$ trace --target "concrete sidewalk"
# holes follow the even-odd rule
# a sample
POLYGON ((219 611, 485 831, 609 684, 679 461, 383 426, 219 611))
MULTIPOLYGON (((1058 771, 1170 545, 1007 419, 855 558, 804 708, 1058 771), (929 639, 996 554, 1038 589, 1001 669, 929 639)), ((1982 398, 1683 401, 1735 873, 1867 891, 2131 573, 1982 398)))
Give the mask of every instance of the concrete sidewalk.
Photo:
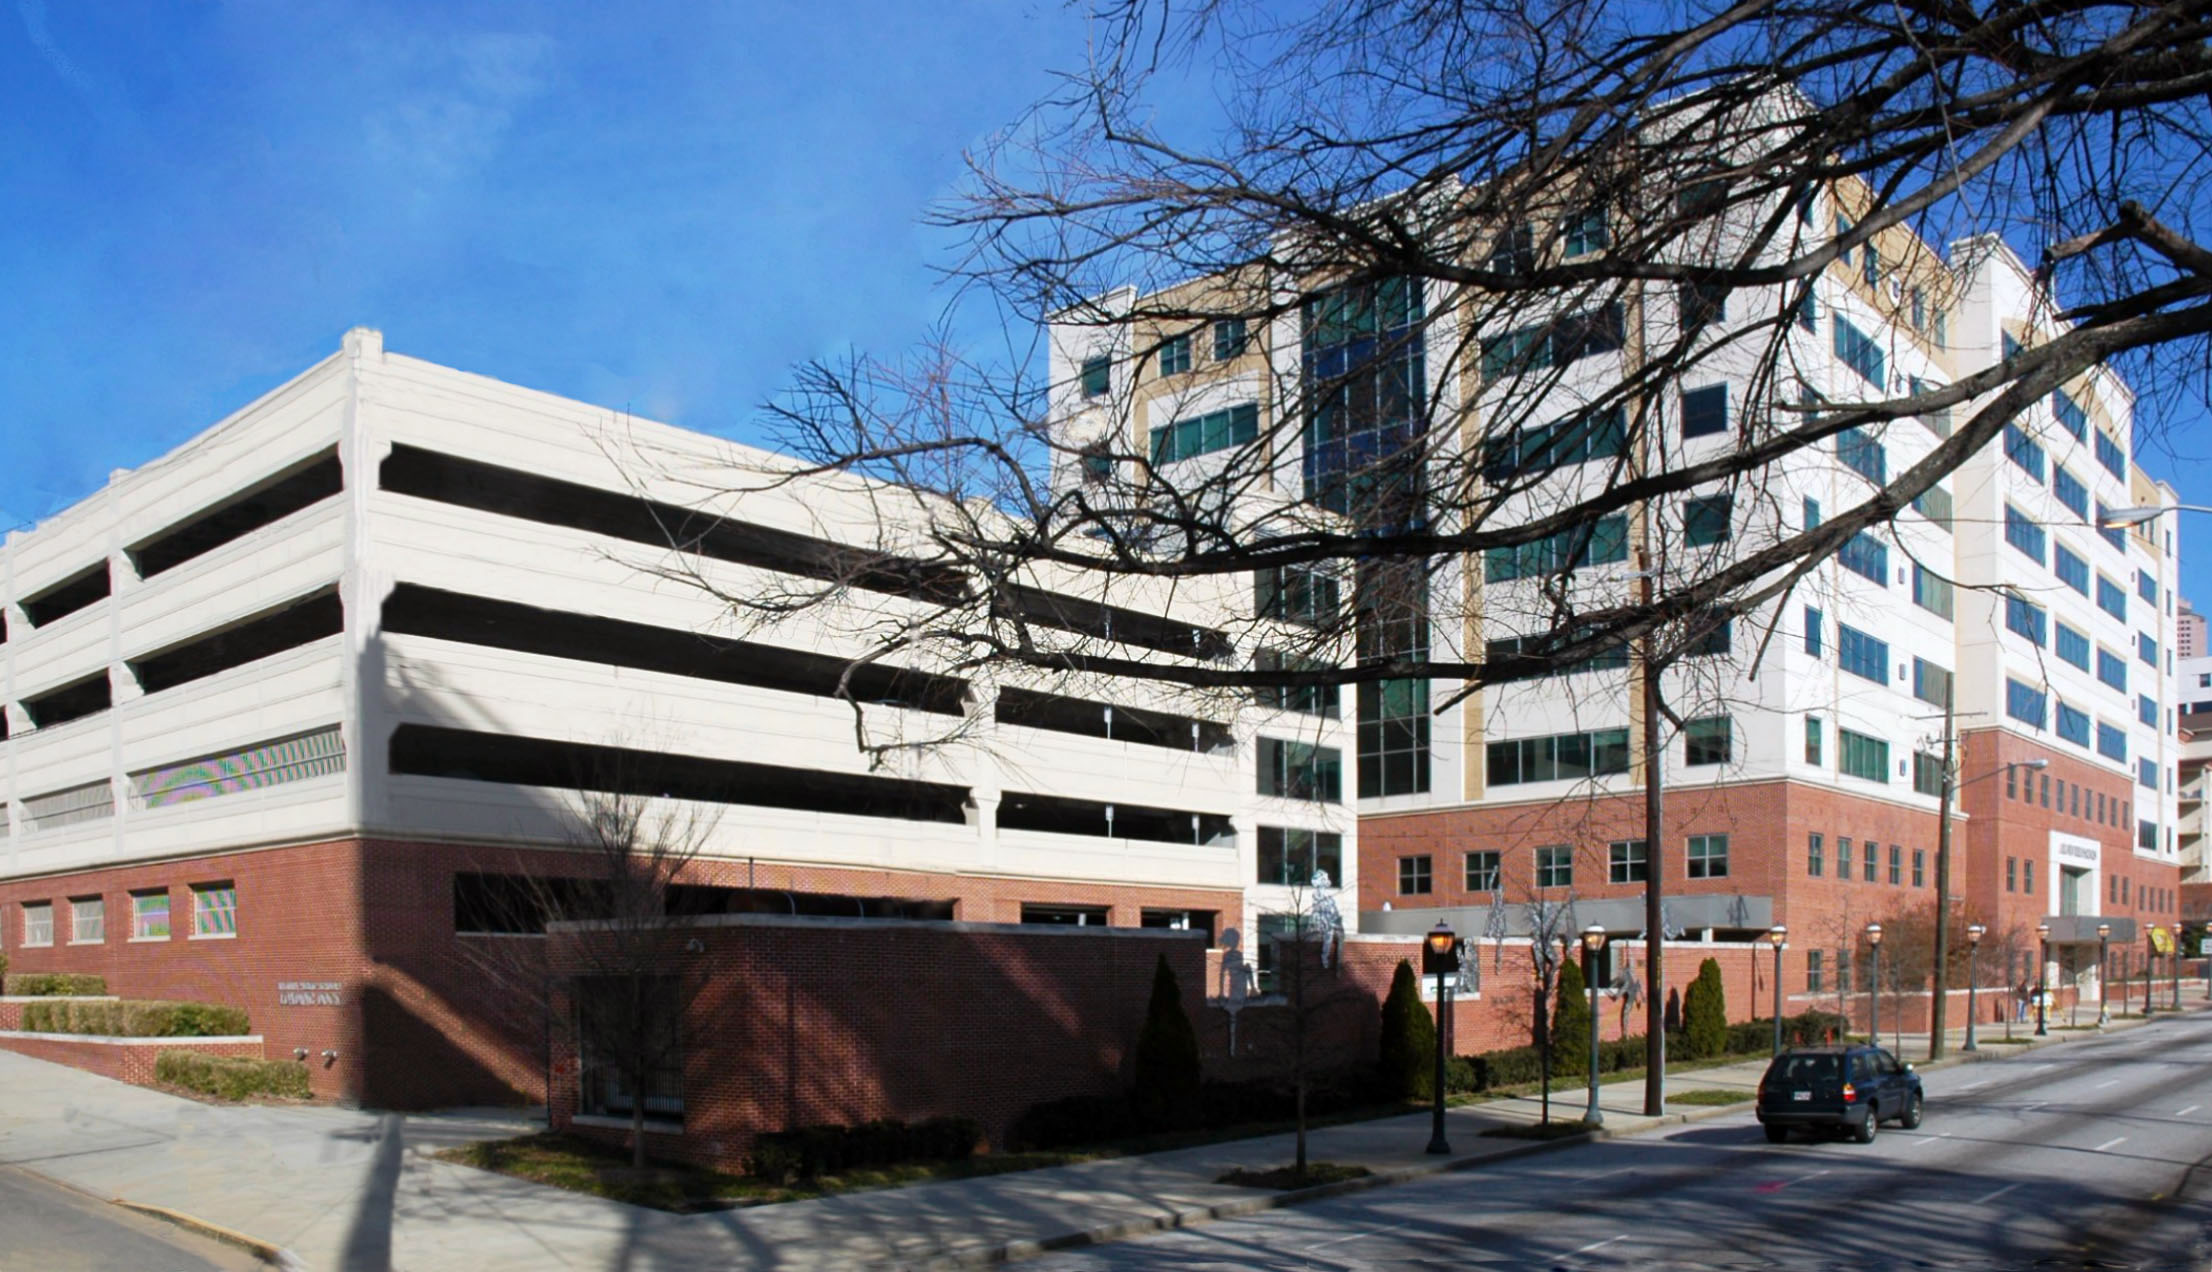
MULTIPOLYGON (((323 1107, 214 1107, 0 1052, 0 1158, 100 1195, 172 1209, 284 1248, 312 1269, 489 1272, 510 1268, 795 1267, 979 1263, 1269 1208, 1285 1196, 1213 1183, 1226 1169, 1288 1164, 1293 1140, 1286 1134, 1077 1165, 685 1217, 591 1198, 430 1159, 439 1147, 527 1132, 536 1124, 510 1111, 402 1116, 323 1107)), ((1313 1159, 1368 1166, 1384 1182, 1544 1149, 1543 1143, 1482 1136, 1484 1128, 1535 1120, 1537 1100, 1517 1098, 1464 1106, 1447 1115, 1452 1156, 1428 1157, 1429 1117, 1413 1114, 1320 1129, 1309 1137, 1313 1159)), ((1765 1064, 1762 1060, 1670 1074, 1670 1090, 1754 1089, 1765 1064)), ((1635 1081, 1602 1087, 1607 1134, 1632 1134, 1656 1124, 1640 1115, 1642 1083, 1635 1081)), ((1555 1090, 1553 1116, 1574 1121, 1584 1109, 1583 1087, 1555 1090)), ((1677 1109, 1667 1123, 1741 1110, 1737 1107, 1677 1109)), ((1924 1056, 1925 1040, 1906 1036, 1904 1058, 1924 1056)), ((2046 1044, 2087 1035, 2053 1032, 2046 1044)))

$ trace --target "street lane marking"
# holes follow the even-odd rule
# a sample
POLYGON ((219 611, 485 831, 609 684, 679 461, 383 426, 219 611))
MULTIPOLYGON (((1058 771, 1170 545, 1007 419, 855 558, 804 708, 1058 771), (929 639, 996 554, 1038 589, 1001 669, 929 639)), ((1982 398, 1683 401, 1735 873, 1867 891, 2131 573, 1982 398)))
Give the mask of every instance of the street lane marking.
POLYGON ((2128 1137, 2122 1136, 2109 1141, 2096 1147, 2089 1151, 2098 1152, 2103 1152, 2126 1141, 2128 1137))
POLYGON ((1915 1146, 1925 1146, 1948 1136, 1948 1131, 1934 1135, 1916 1138, 1911 1142, 1915 1146))
POLYGON ((1396 1231, 1404 1225, 1391 1225, 1310 1244, 1309 1249, 1319 1249, 1396 1231))
POLYGON ((1621 1234, 1610 1238, 1589 1244, 1570 1252, 1577 1255, 1590 1252, 1626 1239, 1627 1234, 1621 1234))
POLYGON ((1583 1178, 1592 1180, 1601 1179, 1638 1169, 1632 1166, 1625 1166, 1583 1176, 1583 1178))
POLYGON ((2191 1105, 2176 1112, 2173 1116, 2178 1117, 2184 1117, 2198 1110, 2202 1106, 2198 1105, 2191 1105))
POLYGON ((2117 1084, 2121 1080, 2114 1078, 2098 1084, 2094 1089, 2104 1089, 2117 1084))
POLYGON ((1991 1201, 2016 1188, 2021 1186, 2020 1182, 2015 1182, 2001 1187, 1975 1200, 1971 1204, 1983 1204, 1991 1201))
POLYGON ((1755 1186, 1755 1191, 1769 1194, 1778 1192, 1796 1183, 1809 1181, 1831 1173, 1833 1169, 1823 1169, 1799 1177, 1793 1180, 1773 1180, 1763 1182, 1755 1186))
POLYGON ((1961 1092, 1975 1090, 1980 1088, 1989 1084, 1989 1080, 1986 1079, 1965 1085, 1958 1088, 1961 1092))

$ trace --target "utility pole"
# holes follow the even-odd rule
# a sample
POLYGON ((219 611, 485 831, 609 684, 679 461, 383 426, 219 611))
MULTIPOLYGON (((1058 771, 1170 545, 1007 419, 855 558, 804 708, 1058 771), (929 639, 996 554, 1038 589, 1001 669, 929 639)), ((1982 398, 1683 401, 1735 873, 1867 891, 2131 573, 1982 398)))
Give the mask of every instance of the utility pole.
MULTIPOLYGON (((1662 702, 1656 656, 1656 631, 1640 638, 1642 674, 1642 738, 1644 759, 1646 875, 1645 886, 1645 919, 1648 993, 1646 1003, 1646 1067, 1644 1115, 1663 1116, 1666 1068, 1663 957, 1664 934, 1662 849, 1664 832, 1663 753, 1659 720, 1662 702)), ((1658 570, 1656 554, 1647 547, 1643 554, 1642 601, 1647 608, 1655 601, 1658 570)))
POLYGON ((1937 902, 1934 918, 1933 950, 1934 995, 1931 1003, 1929 1057, 1931 1063, 1945 1055, 1947 1018, 1949 885, 1952 837, 1952 808, 1958 783, 1954 754, 1955 722, 1954 673, 1945 682, 1944 725, 1940 756, 1941 780, 1935 878, 1937 902))

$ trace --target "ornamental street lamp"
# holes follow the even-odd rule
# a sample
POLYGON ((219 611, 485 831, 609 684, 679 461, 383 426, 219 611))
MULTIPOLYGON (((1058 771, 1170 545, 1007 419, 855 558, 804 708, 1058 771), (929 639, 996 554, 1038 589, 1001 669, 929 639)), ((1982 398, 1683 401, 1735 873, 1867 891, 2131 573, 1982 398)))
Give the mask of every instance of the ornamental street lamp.
POLYGON ((1865 929, 1870 948, 1870 1042, 1879 1045, 1879 956, 1882 928, 1878 922, 1870 922, 1865 929))
POLYGON ((1975 1034, 1978 977, 1977 973, 1978 949, 1986 930, 1985 926, 1977 923, 1969 925, 1966 930, 1969 946, 1969 1006, 1963 1051, 1976 1051, 1975 1034))
POLYGON ((2100 998, 2100 1006, 2097 1024, 2101 1028, 2109 1024, 2108 993, 2109 978, 2107 966, 2111 925, 2101 921, 2096 928, 2099 939, 2099 959, 2098 963, 2100 998))
POLYGON ((2047 994, 2048 940, 2051 926, 2046 922, 2039 922, 2036 929, 2039 940, 2036 999, 2037 1003, 2037 1018, 2036 1037, 2047 1036, 2046 1003, 2047 994))
POLYGON ((2099 519, 2100 528, 2121 528, 2134 526, 2152 520, 2168 511, 2212 512, 2212 507, 2178 504, 2169 506, 2138 506, 2115 509, 2107 509, 2099 519))
POLYGON ((2156 947, 2146 942, 2146 950, 2144 980, 2145 984, 2144 1014, 2146 1018, 2153 1014, 2154 1009, 2153 996, 2155 973, 2156 947))
POLYGON ((1599 1025, 1600 1021, 1599 988, 1594 972, 1594 957, 1606 944, 1606 934, 1602 926, 1592 925, 1585 928, 1581 935, 1583 954, 1583 971, 1589 994, 1589 1015, 1588 1098, 1585 1120, 1591 1126, 1603 1125, 1603 1117, 1599 1102, 1599 1070, 1600 1064, 1599 1025))
POLYGON ((1782 952, 1786 945, 1787 931, 1786 926, 1778 924, 1770 928, 1766 936, 1773 949, 1773 978, 1774 1017, 1772 1053, 1779 1057, 1783 1048, 1783 1027, 1782 952))
POLYGON ((2050 761, 2043 757, 2009 762, 1971 779, 1958 780, 1952 759, 1955 716, 1948 687, 1945 696, 1943 755, 1935 872, 1938 903, 1934 911, 1933 948, 1934 987, 1931 1001, 1928 1060, 1941 1060, 1947 1040, 1949 942, 1950 888, 1952 849, 1952 816, 1959 792, 1968 786, 2022 769, 2033 771, 2045 769, 2050 761))
POLYGON ((1457 939, 1449 925, 1441 921, 1424 937, 1424 970, 1435 974, 1437 986, 1437 1019, 1432 1098, 1432 1135, 1425 1152, 1435 1155, 1445 1155, 1451 1152, 1445 1133, 1445 1016, 1446 976, 1458 970, 1457 939))

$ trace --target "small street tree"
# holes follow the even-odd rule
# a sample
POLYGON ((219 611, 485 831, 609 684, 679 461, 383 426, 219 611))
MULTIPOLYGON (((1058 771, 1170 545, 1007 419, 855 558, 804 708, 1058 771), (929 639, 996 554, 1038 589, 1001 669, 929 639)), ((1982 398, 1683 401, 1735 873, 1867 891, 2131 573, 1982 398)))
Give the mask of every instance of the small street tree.
POLYGON ((1178 980, 1163 954, 1157 962, 1146 1018, 1134 1052, 1132 1068, 1132 1104, 1147 1127, 1176 1130, 1197 1124, 1200 1114, 1201 1063, 1197 1036, 1186 1013, 1178 980))
POLYGON ((1384 1086, 1391 1095, 1407 1100, 1433 1098, 1433 1061, 1436 1038, 1435 1023, 1420 997, 1418 975, 1409 961, 1401 960, 1394 971, 1391 987, 1381 1009, 1380 1056, 1379 1068, 1384 1086))
POLYGON ((1723 978, 1717 961, 1709 957, 1702 961, 1698 974, 1686 993, 1683 1006, 1685 1045, 1690 1055, 1699 1058, 1717 1056, 1726 1050, 1728 1025, 1723 978))
POLYGON ((1593 1023, 1588 996, 1588 987, 1578 960, 1568 956, 1563 962, 1557 980, 1556 1006, 1553 1013, 1552 1034, 1556 1068, 1562 1076, 1573 1076, 1586 1073, 1590 1034, 1593 1023))

